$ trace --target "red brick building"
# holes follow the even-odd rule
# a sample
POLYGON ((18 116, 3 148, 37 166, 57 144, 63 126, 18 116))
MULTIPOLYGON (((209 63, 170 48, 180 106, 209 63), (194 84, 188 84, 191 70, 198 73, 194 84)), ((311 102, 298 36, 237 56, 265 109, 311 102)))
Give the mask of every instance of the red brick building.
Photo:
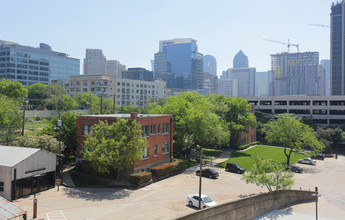
POLYGON ((173 157, 173 115, 144 114, 132 113, 130 114, 123 114, 101 115, 93 115, 77 116, 77 151, 76 149, 77 160, 81 161, 82 157, 81 153, 81 149, 86 133, 92 132, 92 126, 100 121, 107 121, 111 124, 116 122, 118 118, 122 118, 130 120, 135 120, 142 125, 143 137, 147 137, 149 147, 145 151, 142 159, 133 164, 133 169, 127 169, 125 173, 129 174, 134 172, 147 171, 151 168, 171 161, 173 157))

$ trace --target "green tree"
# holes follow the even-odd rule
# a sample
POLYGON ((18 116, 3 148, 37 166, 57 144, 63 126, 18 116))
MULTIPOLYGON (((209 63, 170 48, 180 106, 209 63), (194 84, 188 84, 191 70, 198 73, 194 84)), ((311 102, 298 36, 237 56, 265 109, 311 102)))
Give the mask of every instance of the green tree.
POLYGON ((248 183, 254 183, 258 186, 266 186, 269 192, 281 190, 286 190, 290 189, 294 183, 292 179, 294 174, 292 172, 286 171, 283 165, 279 163, 277 163, 272 160, 263 160, 259 158, 254 158, 255 162, 254 166, 249 171, 244 174, 242 178, 248 183))
POLYGON ((4 139, 9 140, 13 131, 20 128, 21 124, 21 119, 20 108, 18 102, 6 96, 2 95, 0 95, 0 104, 1 102, 0 109, 0 126, 1 132, 6 138, 4 139))
POLYGON ((125 168, 132 167, 135 163, 141 157, 143 149, 148 147, 147 139, 141 136, 142 132, 140 124, 134 120, 120 119, 115 123, 111 124, 101 121, 93 126, 93 134, 88 134, 84 142, 82 152, 84 160, 90 162, 95 169, 104 174, 109 173, 113 170, 116 170, 119 178, 119 172, 125 168))
POLYGON ((165 106, 158 106, 148 112, 151 114, 170 114, 174 115, 174 146, 178 150, 183 151, 188 156, 191 149, 196 148, 197 144, 205 146, 221 146, 227 143, 230 137, 230 133, 225 120, 224 120, 214 112, 214 106, 203 96, 196 93, 185 92, 180 94, 177 96, 172 96, 168 97, 165 106))
POLYGON ((140 110, 132 104, 131 104, 127 106, 123 105, 122 105, 118 108, 118 112, 121 113, 127 113, 136 112, 140 112, 140 110))
POLYGON ((324 129, 320 127, 318 127, 318 129, 316 131, 316 135, 317 139, 325 145, 325 151, 326 153, 330 153, 332 148, 336 147, 338 143, 342 141, 342 129, 338 127, 334 128, 330 128, 324 129))
MULTIPOLYGON (((39 136, 26 136, 22 137, 22 136, 15 138, 17 139, 13 142, 15 146, 33 148, 38 148, 52 152, 58 154, 59 152, 59 143, 54 137, 47 135, 43 135, 39 136)), ((61 146, 62 151, 65 147, 62 143, 61 146)))
POLYGON ((86 92, 84 93, 77 93, 75 97, 75 99, 77 102, 79 106, 79 108, 83 109, 88 108, 90 108, 92 101, 93 96, 91 92, 86 92))
MULTIPOLYGON (((66 157, 75 156, 75 154, 77 143, 76 128, 77 124, 76 122, 77 114, 73 112, 68 112, 66 113, 61 115, 62 126, 61 127, 61 140, 63 143, 65 147, 63 151, 63 155, 66 157)), ((57 116, 53 118, 52 118, 48 126, 41 131, 41 134, 51 135, 52 136, 58 140, 59 136, 58 123, 58 116, 57 116)))
POLYGON ((33 106, 34 110, 35 109, 40 106, 45 104, 45 99, 47 99, 47 96, 45 92, 45 88, 49 86, 48 85, 41 83, 35 83, 26 87, 28 91, 28 98, 30 101, 30 103, 29 104, 33 106))
POLYGON ((0 81, 0 95, 3 95, 15 100, 19 102, 18 103, 22 104, 24 97, 25 99, 28 95, 28 90, 18 81, 13 81, 2 78, 0 81))
POLYGON ((310 147, 313 151, 318 152, 322 151, 324 149, 324 145, 317 140, 315 133, 313 129, 307 125, 303 124, 300 119, 288 114, 281 114, 276 119, 271 121, 265 126, 264 131, 266 135, 266 139, 269 143, 274 144, 280 145, 284 147, 284 153, 287 158, 287 165, 291 164, 290 163, 290 156, 293 151, 299 151, 303 147, 310 147))
POLYGON ((60 112, 64 111, 65 112, 69 110, 76 109, 77 105, 78 105, 76 101, 73 98, 66 94, 62 94, 64 95, 50 95, 48 99, 47 98, 45 104, 48 109, 53 110, 57 110, 55 111, 60 112))

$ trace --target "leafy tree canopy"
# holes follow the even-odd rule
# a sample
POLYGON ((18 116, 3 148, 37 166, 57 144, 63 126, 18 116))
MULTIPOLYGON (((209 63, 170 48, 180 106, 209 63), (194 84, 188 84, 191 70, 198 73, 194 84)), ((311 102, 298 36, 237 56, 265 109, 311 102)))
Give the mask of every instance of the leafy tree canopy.
POLYGON ((15 100, 20 101, 18 102, 22 103, 23 99, 27 97, 28 95, 28 90, 18 81, 13 81, 2 78, 0 81, 0 95, 3 95, 15 100))
POLYGON ((141 136, 142 132, 140 124, 134 120, 128 120, 119 118, 117 122, 109 125, 107 122, 99 121, 99 123, 94 125, 93 128, 94 133, 87 135, 83 145, 83 159, 89 162, 101 173, 109 173, 113 170, 121 171, 122 169, 132 167, 142 154, 143 149, 148 147, 147 139, 141 136))
POLYGON ((45 93, 45 88, 49 86, 48 85, 41 83, 35 83, 26 87, 28 91, 28 98, 30 101, 30 103, 29 104, 36 108, 41 105, 44 105, 45 101, 45 100, 47 97, 47 95, 45 93))
MULTIPOLYGON (((59 152, 59 143, 54 137, 47 135, 43 135, 39 136, 31 136, 17 137, 13 144, 16 146, 32 148, 38 148, 52 152, 58 154, 59 152)), ((65 146, 62 143, 61 145, 61 148, 63 151, 65 146)))
POLYGON ((76 109, 77 105, 77 103, 73 98, 66 94, 58 95, 51 94, 46 100, 45 105, 49 110, 56 110, 59 112, 63 111, 65 112, 69 110, 76 109))
POLYGON ((325 145, 325 149, 326 153, 330 153, 332 147, 336 147, 337 144, 342 141, 342 129, 338 127, 334 128, 330 128, 324 129, 320 127, 318 127, 318 129, 316 131, 316 135, 317 139, 325 145))
POLYGON ((266 124, 264 131, 266 135, 266 140, 272 144, 276 144, 280 145, 284 147, 284 153, 287 158, 287 165, 291 164, 290 163, 290 158, 292 151, 299 151, 303 147, 308 147, 316 152, 320 152, 324 149, 324 145, 317 140, 315 133, 313 129, 307 125, 303 124, 300 119, 291 115, 287 114, 281 114, 275 119, 266 124))
POLYGON ((6 96, 2 95, 0 95, 0 128, 5 135, 6 133, 6 140, 10 139, 9 138, 10 133, 14 130, 20 128, 21 122, 20 106, 19 105, 17 101, 6 96))

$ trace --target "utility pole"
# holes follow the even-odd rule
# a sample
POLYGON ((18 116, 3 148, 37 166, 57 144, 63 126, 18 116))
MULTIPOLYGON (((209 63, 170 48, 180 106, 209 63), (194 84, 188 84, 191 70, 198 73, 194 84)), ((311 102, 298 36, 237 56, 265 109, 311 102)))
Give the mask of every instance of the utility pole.
POLYGON ((59 134, 59 178, 62 184, 63 176, 63 171, 62 173, 63 167, 62 161, 61 148, 61 129, 62 123, 60 115, 60 111, 58 114, 59 114, 58 124, 59 134))
POLYGON ((104 94, 101 94, 101 98, 100 109, 100 114, 102 114, 102 108, 103 96, 102 95, 104 94))
POLYGON ((24 136, 24 130, 25 118, 25 114, 26 106, 28 103, 28 102, 26 99, 23 103, 23 112, 22 127, 22 136, 24 136))
POLYGON ((115 93, 113 96, 113 111, 115 115, 115 93))
POLYGON ((201 194, 202 178, 202 158, 203 152, 201 147, 200 154, 200 166, 199 181, 199 201, 198 208, 201 209, 201 194))

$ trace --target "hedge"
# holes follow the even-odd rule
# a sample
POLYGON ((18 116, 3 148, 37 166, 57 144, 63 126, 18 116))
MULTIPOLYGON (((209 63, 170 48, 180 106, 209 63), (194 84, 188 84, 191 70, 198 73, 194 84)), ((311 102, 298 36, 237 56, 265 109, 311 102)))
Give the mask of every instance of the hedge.
POLYGON ((173 163, 165 163, 167 164, 163 164, 159 166, 151 168, 152 175, 158 178, 162 176, 164 176, 174 172, 174 168, 173 163))
POLYGON ((150 172, 142 172, 138 173, 134 173, 130 175, 130 180, 129 178, 130 183, 137 185, 139 185, 143 183, 145 183, 151 180, 152 178, 152 173, 150 172))
POLYGON ((243 150, 255 145, 259 144, 259 141, 257 141, 244 145, 238 147, 239 150, 243 150))
POLYGON ((172 164, 173 164, 174 172, 178 172, 183 170, 185 165, 185 161, 183 160, 177 159, 179 160, 175 160, 172 164))

